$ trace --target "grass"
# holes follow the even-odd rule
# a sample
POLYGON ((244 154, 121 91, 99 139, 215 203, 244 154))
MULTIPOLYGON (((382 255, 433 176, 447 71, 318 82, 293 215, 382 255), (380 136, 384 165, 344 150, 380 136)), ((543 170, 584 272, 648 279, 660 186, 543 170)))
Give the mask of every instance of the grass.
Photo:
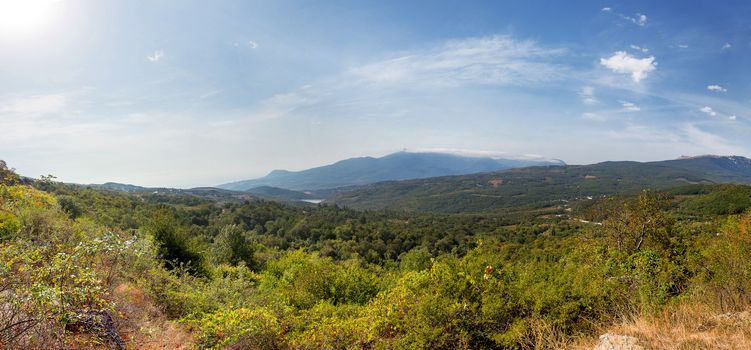
MULTIPOLYGON (((635 337, 648 349, 655 350, 663 350, 724 349, 729 350, 751 349, 751 308, 747 307, 742 311, 722 313, 718 307, 705 304, 691 303, 683 303, 678 305, 669 307, 664 310, 653 315, 635 315, 624 318, 623 322, 609 327, 604 327, 589 338, 570 339, 546 346, 540 348, 552 348, 582 350, 592 350, 599 341, 599 334, 610 333, 635 337)), ((547 338, 556 338, 548 334, 547 338)))

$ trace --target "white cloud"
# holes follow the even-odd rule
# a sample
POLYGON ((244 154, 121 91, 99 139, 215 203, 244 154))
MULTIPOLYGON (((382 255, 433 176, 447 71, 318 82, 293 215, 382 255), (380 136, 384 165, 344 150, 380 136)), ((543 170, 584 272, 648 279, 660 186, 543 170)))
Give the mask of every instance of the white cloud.
POLYGON ((631 44, 630 47, 635 50, 640 51, 644 53, 648 52, 649 50, 648 48, 642 47, 635 45, 631 44))
POLYGON ((147 56, 147 59, 151 62, 158 62, 164 55, 163 51, 159 50, 157 50, 153 52, 153 54, 147 56))
POLYGON ((726 50, 731 48, 733 46, 729 43, 725 43, 721 48, 722 50, 726 50))
POLYGON ((712 91, 723 92, 727 92, 727 89, 721 86, 717 85, 708 85, 707 88, 707 90, 712 91))
POLYGON ((735 115, 731 115, 727 118, 732 121, 733 121, 737 120, 737 116, 735 115))
POLYGON ((640 26, 645 26, 647 21, 647 16, 642 14, 637 13, 636 16, 637 17, 631 18, 626 17, 629 19, 636 24, 637 24, 640 26))
POLYGON ((591 86, 585 86, 580 90, 579 94, 582 99, 583 104, 591 105, 595 104, 599 102, 596 97, 594 93, 594 88, 591 86))
MULTIPOLYGON (((633 16, 628 16, 623 14, 617 13, 615 13, 618 17, 642 27, 646 25, 647 23, 647 16, 643 14, 637 13, 633 16)), ((609 12, 611 11, 606 11, 609 12)))
POLYGON ((646 26, 648 19, 646 15, 639 13, 634 14, 636 15, 630 16, 616 12, 610 7, 605 7, 600 10, 603 12, 611 13, 621 18, 622 19, 642 27, 646 26))
POLYGON ((686 44, 678 44, 677 46, 682 49, 687 49, 689 46, 686 44))
POLYGON ((648 74, 656 69, 657 62, 655 62, 655 57, 652 56, 639 59, 623 51, 618 51, 608 58, 601 58, 599 63, 617 73, 627 74, 631 74, 632 79, 637 83, 646 78, 648 74))
POLYGON ((250 42, 249 40, 247 44, 249 48, 254 49, 258 48, 258 46, 257 42, 251 40, 250 42))
POLYGON ((710 116, 714 117, 717 116, 717 112, 715 112, 712 108, 708 106, 703 106, 705 107, 700 108, 700 111, 705 113, 710 116))
POLYGON ((435 86, 457 86, 465 84, 521 85, 528 85, 558 79, 567 71, 564 67, 551 63, 550 58, 561 55, 565 50, 541 48, 534 41, 517 41, 506 35, 493 36, 451 41, 441 47, 385 60, 350 69, 349 73, 369 83, 399 83, 405 86, 426 85, 435 86))
POLYGON ((637 105, 631 102, 625 101, 619 101, 625 111, 633 112, 637 112, 641 110, 641 108, 637 105))

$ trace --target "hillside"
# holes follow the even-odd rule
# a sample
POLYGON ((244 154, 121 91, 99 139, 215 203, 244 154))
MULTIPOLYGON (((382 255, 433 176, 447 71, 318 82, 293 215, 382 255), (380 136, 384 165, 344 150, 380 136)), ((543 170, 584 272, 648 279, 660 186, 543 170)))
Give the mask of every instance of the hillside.
POLYGON ((751 160, 741 157, 704 156, 700 157, 654 162, 607 162, 581 166, 533 167, 495 172, 414 180, 384 182, 342 190, 334 195, 327 201, 360 209, 385 208, 432 212, 470 212, 494 210, 504 210, 521 207, 541 207, 562 206, 567 200, 621 193, 632 193, 646 188, 664 189, 689 184, 734 183, 751 183, 751 160))
POLYGON ((160 187, 144 187, 136 185, 111 182, 101 184, 77 185, 73 186, 81 186, 96 189, 101 189, 111 191, 137 194, 144 195, 149 195, 153 197, 166 196, 197 197, 195 198, 206 199, 221 201, 238 201, 256 199, 256 197, 267 197, 260 195, 256 196, 252 193, 248 192, 241 192, 228 190, 212 187, 199 187, 187 189, 168 188, 160 187))
POLYGON ((472 157, 441 153, 398 152, 380 158, 364 157, 347 159, 328 165, 295 172, 283 170, 276 170, 261 178, 224 184, 216 187, 230 190, 243 191, 262 186, 269 186, 293 190, 317 190, 356 185, 363 185, 382 181, 427 178, 440 176, 468 174, 539 165, 565 165, 562 161, 547 161, 498 159, 487 157, 472 157))
POLYGON ((305 192, 289 190, 281 188, 269 186, 258 186, 245 191, 247 193, 260 198, 285 201, 295 201, 312 200, 317 199, 317 197, 305 192))
MULTIPOLYGON (((595 225, 577 205, 564 215, 512 216, 487 213, 445 215, 381 211, 359 211, 328 205, 305 207, 266 201, 218 201, 188 193, 125 192, 36 180, 34 189, 0 166, 0 259, 8 267, 0 272, 4 309, 0 337, 4 348, 78 348, 321 349, 342 348, 486 349, 589 348, 605 329, 628 335, 652 349, 738 348, 749 335, 746 318, 751 280, 742 272, 748 270, 751 186, 688 184, 668 193, 589 200, 586 210, 599 216, 595 225)), ((587 170, 588 179, 646 169, 639 163, 626 162, 584 167, 557 168, 557 173, 575 177, 587 170)), ((656 180, 686 173, 667 166, 647 164, 656 180)), ((515 174, 550 172, 554 168, 530 168, 508 172, 515 174)), ((621 182, 637 188, 638 184, 623 176, 621 182)))

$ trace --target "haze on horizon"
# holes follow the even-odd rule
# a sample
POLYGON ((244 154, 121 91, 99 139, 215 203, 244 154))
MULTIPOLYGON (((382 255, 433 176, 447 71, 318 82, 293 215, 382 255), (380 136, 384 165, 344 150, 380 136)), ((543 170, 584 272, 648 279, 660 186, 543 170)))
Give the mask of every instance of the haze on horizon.
POLYGON ((50 173, 67 182, 94 183, 113 181, 149 186, 186 187, 211 185, 261 176, 274 169, 300 170, 355 156, 378 156, 401 150, 449 149, 484 154, 532 154, 578 164, 612 160, 660 160, 700 154, 751 155, 751 4, 747 1, 589 1, 563 2, 359 1, 222 1, 0 0, 0 157, 27 177, 50 173))

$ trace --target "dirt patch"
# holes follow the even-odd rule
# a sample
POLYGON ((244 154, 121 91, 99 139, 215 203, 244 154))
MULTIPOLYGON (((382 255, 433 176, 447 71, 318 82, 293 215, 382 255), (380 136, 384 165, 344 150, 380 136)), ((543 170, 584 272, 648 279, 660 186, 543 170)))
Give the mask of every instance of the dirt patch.
POLYGON ((112 295, 117 305, 118 319, 118 330, 126 345, 126 349, 136 349, 147 350, 166 349, 185 350, 194 348, 193 340, 189 332, 181 325, 167 319, 158 309, 153 301, 141 289, 126 283, 117 286, 113 291, 112 295))
POLYGON ((496 188, 504 184, 505 182, 505 180, 498 178, 500 179, 492 179, 488 181, 488 184, 496 188))

